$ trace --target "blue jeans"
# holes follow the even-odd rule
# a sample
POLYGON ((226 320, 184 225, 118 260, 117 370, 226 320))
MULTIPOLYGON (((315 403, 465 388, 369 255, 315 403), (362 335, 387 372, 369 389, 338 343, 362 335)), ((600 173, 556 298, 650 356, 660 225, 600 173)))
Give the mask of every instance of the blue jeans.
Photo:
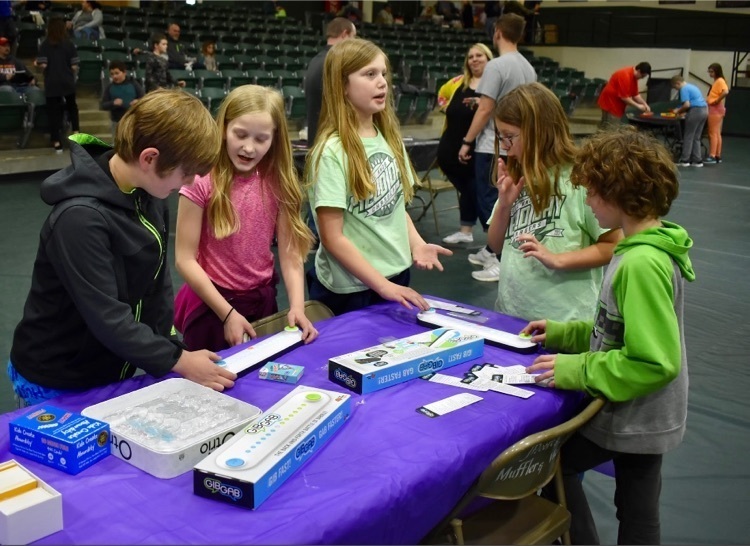
MULTIPOLYGON (((306 273, 309 297, 310 300, 317 300, 329 307, 333 313, 337 316, 350 311, 361 309, 370 305, 386 301, 381 296, 371 289, 358 292, 341 294, 330 291, 318 280, 314 265, 306 273)), ((401 286, 408 286, 410 281, 410 270, 407 269, 402 272, 389 278, 390 281, 401 286)))
POLYGON ((474 182, 475 186, 476 202, 476 210, 484 231, 488 230, 488 222, 491 216, 493 208, 498 198, 498 191, 492 179, 493 162, 495 157, 494 154, 480 153, 474 152, 475 177, 474 182))

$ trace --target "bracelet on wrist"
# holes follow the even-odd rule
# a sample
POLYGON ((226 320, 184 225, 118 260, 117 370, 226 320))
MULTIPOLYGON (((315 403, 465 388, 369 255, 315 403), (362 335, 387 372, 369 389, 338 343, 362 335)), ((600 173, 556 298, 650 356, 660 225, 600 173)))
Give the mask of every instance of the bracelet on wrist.
POLYGON ((232 307, 226 315, 223 321, 222 320, 222 325, 225 325, 229 317, 233 311, 235 311, 234 307, 232 307))
POLYGON ((464 145, 471 146, 475 143, 473 141, 469 141, 465 139, 462 139, 462 144, 464 145))

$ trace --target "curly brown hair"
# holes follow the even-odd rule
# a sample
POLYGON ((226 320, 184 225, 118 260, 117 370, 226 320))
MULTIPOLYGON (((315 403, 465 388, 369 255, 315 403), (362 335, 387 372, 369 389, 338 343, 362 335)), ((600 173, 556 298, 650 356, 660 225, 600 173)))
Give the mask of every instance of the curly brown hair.
POLYGON ((662 143, 649 134, 639 132, 630 126, 614 131, 602 132, 585 141, 578 151, 570 177, 574 186, 581 186, 594 193, 606 202, 616 205, 627 215, 637 219, 656 218, 666 215, 678 194, 679 184, 676 168, 669 152, 662 143))

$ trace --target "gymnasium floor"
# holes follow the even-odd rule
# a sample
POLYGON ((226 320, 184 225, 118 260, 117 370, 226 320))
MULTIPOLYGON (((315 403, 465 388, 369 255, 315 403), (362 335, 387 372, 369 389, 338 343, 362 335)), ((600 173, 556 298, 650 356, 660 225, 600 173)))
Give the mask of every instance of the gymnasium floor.
MULTIPOLYGON (((724 154, 725 162, 720 165, 682 169, 681 192, 668 218, 685 226, 695 241, 691 256, 698 279, 687 286, 685 319, 691 384, 688 431, 683 446, 665 457, 662 502, 662 543, 725 544, 747 543, 749 537, 750 475, 744 460, 750 450, 750 368, 747 364, 750 351, 750 336, 745 335, 750 313, 750 284, 747 280, 750 259, 750 140, 726 137, 724 154)), ((4 257, 0 265, 0 353, 5 358, 9 352, 13 329, 20 318, 29 283, 40 228, 49 208, 40 201, 37 188, 48 172, 0 176, 0 234, 0 253, 4 257)), ((444 260, 445 273, 414 271, 413 286, 421 292, 492 308, 495 297, 496 284, 475 282, 469 275, 474 268, 466 260, 467 253, 478 250, 484 238, 475 232, 475 243, 469 248, 456 246, 454 256, 444 260)), ((613 479, 591 471, 584 477, 604 543, 616 543, 616 522, 612 505, 613 479)), ((437 233, 430 213, 416 225, 429 242, 438 242, 458 225, 457 210, 440 213, 441 234, 437 233)), ((15 408, 3 366, 0 376, 0 412, 15 408)), ((438 206, 452 205, 453 193, 440 194, 438 206)), ((287 299, 282 293, 279 304, 284 307, 287 299)), ((175 274, 175 286, 181 282, 175 274)))

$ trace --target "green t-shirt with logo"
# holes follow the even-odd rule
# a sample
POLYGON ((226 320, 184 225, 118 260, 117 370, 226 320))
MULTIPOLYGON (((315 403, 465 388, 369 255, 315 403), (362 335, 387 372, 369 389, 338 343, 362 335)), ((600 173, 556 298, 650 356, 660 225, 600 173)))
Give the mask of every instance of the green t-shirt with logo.
MULTIPOLYGON (((358 202, 348 190, 347 158, 338 137, 332 137, 326 143, 321 155, 316 179, 311 187, 310 198, 316 225, 318 227, 317 207, 330 207, 344 210, 343 234, 354 244, 365 259, 385 277, 391 277, 409 268, 412 262, 408 236, 406 212, 402 186, 396 161, 389 145, 379 131, 376 137, 362 138, 366 154, 376 185, 376 195, 358 202)), ((366 290, 367 286, 342 266, 321 244, 314 259, 317 277, 324 286, 335 293, 353 293, 366 290)))
POLYGON ((536 214, 525 188, 512 206, 509 226, 505 237, 500 265, 498 292, 495 308, 499 312, 528 320, 547 319, 563 322, 574 320, 591 320, 596 310, 603 273, 603 267, 580 270, 550 270, 534 257, 524 258, 524 253, 518 249, 520 242, 517 237, 530 232, 547 248, 554 253, 568 252, 591 246, 606 231, 600 227, 590 207, 585 204, 586 193, 583 188, 574 188, 569 180, 570 170, 566 169, 561 172, 559 184, 561 197, 552 197, 549 207, 540 214, 536 214))

